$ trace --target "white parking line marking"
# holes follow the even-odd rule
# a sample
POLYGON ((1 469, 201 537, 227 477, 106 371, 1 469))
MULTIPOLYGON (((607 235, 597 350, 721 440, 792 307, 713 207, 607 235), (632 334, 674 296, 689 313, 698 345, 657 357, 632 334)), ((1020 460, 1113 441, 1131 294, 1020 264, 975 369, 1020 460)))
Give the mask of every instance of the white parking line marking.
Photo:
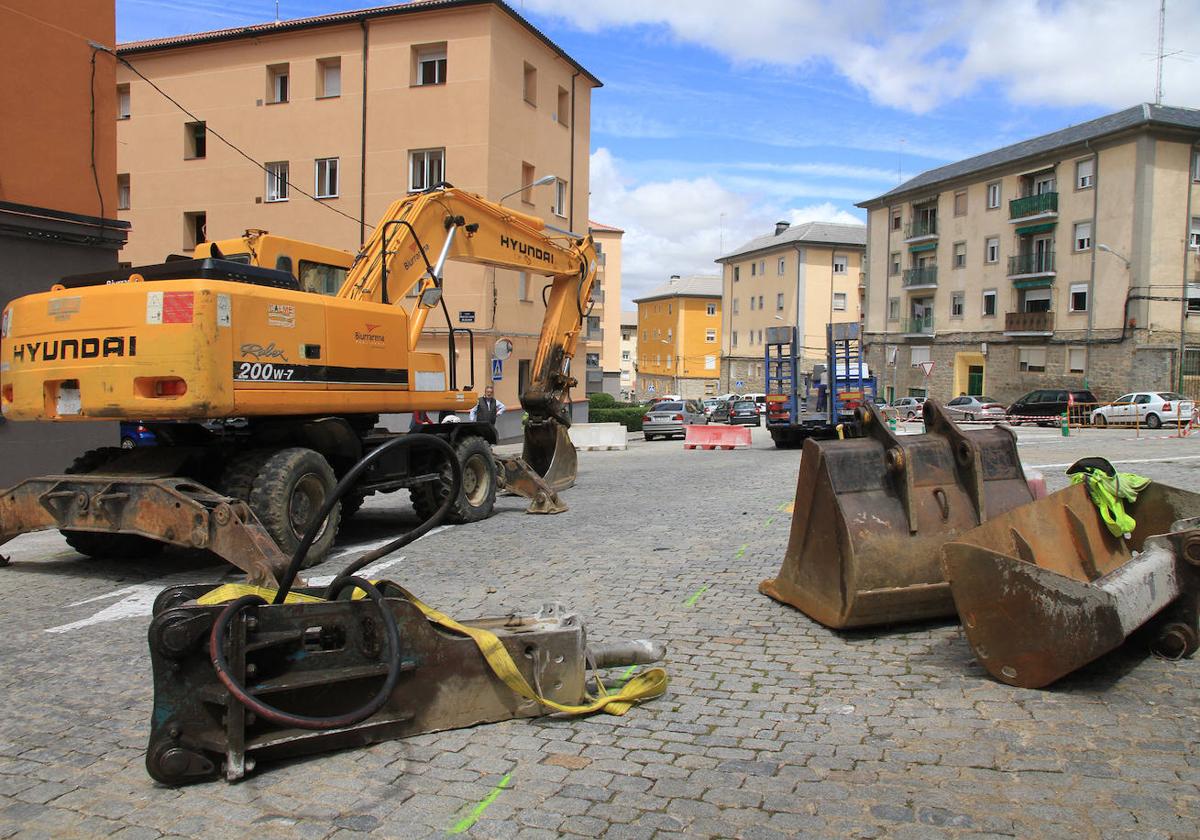
MULTIPOLYGON (((1113 464, 1165 463, 1183 461, 1200 460, 1200 455, 1191 455, 1187 456, 1181 456, 1157 458, 1116 460, 1110 462, 1113 464)), ((1052 468, 1065 468, 1071 466, 1074 462, 1067 463, 1028 465, 1032 468, 1039 469, 1052 468)))

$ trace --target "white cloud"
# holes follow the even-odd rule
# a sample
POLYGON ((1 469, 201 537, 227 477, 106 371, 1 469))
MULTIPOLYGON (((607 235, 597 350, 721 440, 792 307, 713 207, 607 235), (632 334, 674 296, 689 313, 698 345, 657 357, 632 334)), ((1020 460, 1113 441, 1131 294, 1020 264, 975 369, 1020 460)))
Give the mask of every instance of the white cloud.
POLYGON ((863 222, 863 218, 828 201, 795 208, 761 187, 771 182, 751 182, 748 189, 735 188, 710 176, 636 182, 627 173, 625 164, 603 147, 591 155, 590 219, 619 227, 626 231, 622 241, 622 308, 631 308, 631 300, 647 293, 672 275, 718 275, 717 256, 773 229, 774 222, 784 220, 796 224, 811 221, 863 222))
MULTIPOLYGON (((1003 0, 908 0, 741 0, 733 14, 726 0, 527 0, 524 7, 559 18, 587 31, 642 25, 657 27, 678 40, 703 46, 739 65, 797 68, 812 75, 831 68, 858 86, 876 103, 921 113, 989 84, 997 84, 1012 103, 1024 104, 1125 106, 1154 98, 1157 4, 1110 0, 1003 0)), ((1200 102, 1200 75, 1187 55, 1165 62, 1164 102, 1183 105, 1200 102)), ((1200 19, 1191 0, 1170 0, 1167 11, 1166 52, 1200 43, 1200 19)))

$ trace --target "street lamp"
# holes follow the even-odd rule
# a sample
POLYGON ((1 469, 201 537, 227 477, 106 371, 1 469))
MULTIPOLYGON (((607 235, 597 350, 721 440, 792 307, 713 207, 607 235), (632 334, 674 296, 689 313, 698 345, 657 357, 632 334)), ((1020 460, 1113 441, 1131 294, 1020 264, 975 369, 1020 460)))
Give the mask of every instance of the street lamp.
POLYGON ((507 198, 531 188, 552 183, 558 180, 556 175, 546 175, 528 184, 522 186, 502 196, 498 199, 497 203, 501 203, 507 198))
POLYGON ((1105 244, 1097 244, 1097 249, 1108 253, 1123 261, 1127 269, 1131 268, 1131 261, 1121 254, 1105 244))

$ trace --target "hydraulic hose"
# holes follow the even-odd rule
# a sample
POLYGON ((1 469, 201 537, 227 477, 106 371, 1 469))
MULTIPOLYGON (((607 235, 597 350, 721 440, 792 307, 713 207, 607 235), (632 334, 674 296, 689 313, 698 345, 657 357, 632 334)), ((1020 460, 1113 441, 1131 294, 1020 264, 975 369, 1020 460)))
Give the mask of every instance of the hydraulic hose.
POLYGON ((339 482, 317 513, 293 555, 272 604, 282 604, 291 588, 310 547, 320 532, 333 508, 347 491, 357 485, 359 477, 380 457, 393 449, 423 445, 442 452, 450 464, 451 484, 445 500, 432 516, 394 541, 362 555, 340 572, 325 591, 325 600, 334 600, 344 589, 361 589, 373 603, 380 615, 387 639, 386 677, 378 692, 366 703, 358 708, 339 715, 318 717, 295 714, 274 707, 253 696, 231 670, 224 650, 229 627, 239 613, 253 606, 266 605, 266 600, 256 595, 246 595, 228 604, 215 621, 210 636, 210 658, 218 678, 230 693, 248 709, 262 718, 280 725, 312 730, 334 729, 354 725, 371 716, 386 704, 401 674, 400 634, 395 619, 378 589, 365 579, 353 575, 364 566, 420 538, 442 522, 461 493, 462 467, 452 446, 442 438, 433 435, 413 433, 398 437, 378 447, 354 465, 339 482))

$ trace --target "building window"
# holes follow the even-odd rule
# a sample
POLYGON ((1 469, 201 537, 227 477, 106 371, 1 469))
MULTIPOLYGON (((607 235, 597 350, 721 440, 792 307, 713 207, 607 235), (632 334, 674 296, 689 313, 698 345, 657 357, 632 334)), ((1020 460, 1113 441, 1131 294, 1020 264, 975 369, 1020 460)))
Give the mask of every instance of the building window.
POLYGON ((834 292, 832 298, 832 307, 834 311, 845 311, 847 308, 847 294, 843 292, 834 292))
POLYGON ((644 341, 648 340, 648 329, 643 329, 642 332, 642 340, 644 341))
POLYGON ((341 62, 339 57, 317 60, 317 98, 332 98, 341 96, 341 62))
POLYGON ((848 256, 842 255, 835 255, 833 258, 832 270, 833 274, 844 274, 848 273, 848 256))
POLYGON ((738 343, 738 332, 734 329, 731 333, 731 346, 736 347, 738 343))
POLYGON ((315 160, 315 194, 317 198, 333 198, 339 196, 339 159, 335 157, 315 160))
POLYGON ((706 306, 706 315, 710 316, 714 316, 718 313, 716 311, 717 307, 715 303, 707 303, 706 306))
POLYGON ((739 314, 739 298, 732 298, 732 314, 739 314))
POLYGON ((131 102, 130 91, 130 86, 127 84, 117 85, 117 119, 129 119, 131 114, 130 106, 131 102))
POLYGON ((1091 248, 1092 240, 1092 227, 1091 222, 1082 222, 1074 224, 1074 251, 1085 251, 1091 248))
POLYGON ((270 202, 279 202, 288 200, 288 189, 289 167, 288 162, 271 162, 265 164, 266 174, 266 194, 265 201, 270 202))
POLYGON ((888 301, 888 321, 895 321, 899 320, 900 306, 900 302, 899 298, 890 298, 888 301))
POLYGON ((966 242, 959 242, 954 244, 953 261, 953 268, 957 269, 966 267, 966 242))
POLYGON ((758 309, 761 310, 764 308, 764 296, 759 294, 758 299, 758 309))
POLYGON ((627 350, 622 350, 622 361, 629 361, 631 358, 631 351, 627 350))
POLYGON ((782 293, 777 293, 776 308, 777 311, 783 311, 785 304, 785 295, 782 293))
POLYGON ((740 282, 740 266, 733 266, 733 278, 734 282, 740 282))
POLYGON ((521 187, 520 196, 520 200, 526 204, 532 204, 532 184, 536 179, 535 168, 533 164, 523 162, 521 168, 521 174, 519 183, 521 187))
POLYGON ((267 81, 268 85, 267 98, 268 102, 275 104, 285 103, 289 101, 289 64, 272 65, 267 67, 267 81))
POLYGON ((537 106, 537 69, 529 63, 525 63, 523 74, 523 97, 525 102, 535 107, 537 106))
POLYGON ((751 277, 757 276, 757 262, 752 262, 750 267, 751 269, 751 277))
POLYGON ((668 367, 671 367, 673 363, 673 355, 668 353, 666 363, 668 367))
POLYGON ((1076 188, 1081 189, 1092 188, 1094 181, 1094 168, 1095 162, 1094 157, 1076 162, 1075 176, 1076 188))
POLYGON ((893 209, 891 217, 891 230, 896 231, 901 229, 901 209, 893 209))
POLYGON ((1189 247, 1193 248, 1200 249, 1200 216, 1196 217, 1191 217, 1189 235, 1189 247))
POLYGON ((1069 296, 1069 311, 1074 312, 1083 312, 1087 310, 1088 306, 1088 286, 1084 283, 1078 284, 1071 284, 1069 296))
MULTIPOLYGON (((667 303, 667 314, 673 314, 673 304, 667 303)), ((668 337, 670 337, 671 331, 669 328, 668 333, 668 337)))
POLYGON ((425 190, 444 180, 444 149, 430 149, 428 150, 418 150, 410 152, 410 180, 409 191, 413 192, 425 190))
POLYGON ((714 355, 705 355, 705 370, 717 370, 717 357, 714 355))
POLYGON ((1200 151, 1198 151, 1193 154, 1192 163, 1192 180, 1195 182, 1200 182, 1200 151))
POLYGON ((967 190, 959 190, 954 195, 954 216, 964 216, 967 212, 967 190))
POLYGON ((566 89, 559 86, 557 96, 557 111, 554 117, 555 121, 564 126, 569 126, 570 95, 566 89))
POLYGON ((183 213, 184 225, 184 249, 191 249, 207 240, 206 227, 206 211, 193 211, 183 213))
POLYGON ((118 174, 117 179, 117 210, 126 210, 130 209, 130 174, 118 174))
POLYGON ((707 328, 706 331, 706 335, 705 339, 707 343, 714 343, 716 340, 716 328, 707 328))
POLYGON ((994 182, 987 185, 987 209, 996 209, 1000 207, 1001 203, 1001 182, 994 182))
POLYGON ((913 366, 931 361, 931 348, 928 346, 913 346, 910 350, 910 365, 913 366))
POLYGON ((782 277, 785 273, 785 266, 786 268, 785 258, 781 257, 778 259, 777 270, 777 274, 782 277))
POLYGON ((1067 349, 1067 365, 1069 373, 1083 373, 1085 369, 1086 352, 1084 347, 1072 347, 1067 349))
POLYGON ((759 274, 763 276, 766 274, 765 267, 765 259, 759 261, 759 274))
POLYGON ((1024 347, 1019 349, 1019 370, 1023 372, 1045 372, 1046 350, 1044 347, 1024 347))
POLYGON ((413 47, 414 86, 438 85, 446 84, 447 62, 447 46, 443 43, 421 45, 413 47))
POLYGON ((555 195, 554 204, 552 209, 555 215, 566 218, 567 214, 567 199, 568 193, 566 180, 558 179, 555 183, 555 195))
POLYGON ((889 276, 898 276, 901 272, 901 254, 898 252, 893 252, 890 256, 889 276))
POLYGON ((194 122, 185 124, 185 159, 201 159, 206 157, 206 130, 204 122, 194 122))
POLYGON ((982 313, 984 317, 995 317, 997 309, 997 294, 996 290, 985 290, 982 296, 982 313))
MULTIPOLYGON (((1188 283, 1185 292, 1187 299, 1186 307, 1188 313, 1200 313, 1200 283, 1188 283)), ((1200 353, 1200 349, 1191 352, 1200 353)), ((1200 369, 1195 373, 1200 376, 1200 369)))
POLYGON ((999 262, 999 238, 992 237, 985 240, 985 263, 992 264, 999 262))
POLYGON ((750 300, 750 310, 755 311, 756 297, 752 295, 749 300, 750 300))
POLYGON ((963 292, 954 292, 951 296, 951 302, 950 313, 952 318, 962 318, 964 314, 964 304, 965 296, 963 292))

